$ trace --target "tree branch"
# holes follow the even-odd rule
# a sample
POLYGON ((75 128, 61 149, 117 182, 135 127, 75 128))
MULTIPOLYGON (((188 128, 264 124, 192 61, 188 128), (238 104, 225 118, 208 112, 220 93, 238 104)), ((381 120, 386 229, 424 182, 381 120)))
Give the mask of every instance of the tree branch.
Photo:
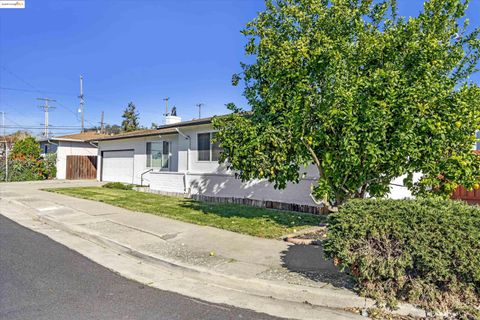
POLYGON ((304 141, 302 136, 302 141, 309 152, 310 153, 315 164, 319 173, 319 175, 322 179, 324 176, 324 171, 320 161, 314 151, 309 144, 304 141))

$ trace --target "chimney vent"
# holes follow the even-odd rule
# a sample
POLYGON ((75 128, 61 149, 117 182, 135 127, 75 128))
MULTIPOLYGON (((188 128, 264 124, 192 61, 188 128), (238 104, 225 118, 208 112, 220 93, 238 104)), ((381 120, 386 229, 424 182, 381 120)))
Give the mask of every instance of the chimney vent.
POLYGON ((181 122, 181 117, 178 116, 168 115, 165 118, 165 124, 167 125, 181 122))

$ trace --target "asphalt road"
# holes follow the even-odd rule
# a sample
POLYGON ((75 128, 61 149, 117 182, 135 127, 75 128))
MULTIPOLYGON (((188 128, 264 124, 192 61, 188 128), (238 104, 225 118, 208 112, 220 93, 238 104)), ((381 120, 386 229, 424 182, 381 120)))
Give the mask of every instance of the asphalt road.
POLYGON ((27 229, 0 215, 0 319, 7 320, 46 319, 50 320, 61 319, 77 320, 84 319, 193 319, 197 320, 204 319, 279 319, 270 316, 228 306, 208 303, 170 292, 158 290, 124 278, 93 262, 47 237, 27 229))

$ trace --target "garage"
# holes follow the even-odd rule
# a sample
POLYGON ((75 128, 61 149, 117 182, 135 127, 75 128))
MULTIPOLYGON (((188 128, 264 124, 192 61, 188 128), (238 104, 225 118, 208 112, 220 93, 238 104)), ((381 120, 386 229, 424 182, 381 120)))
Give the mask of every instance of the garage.
POLYGON ((116 150, 114 151, 102 151, 102 181, 113 182, 133 183, 134 173, 134 150, 116 150))

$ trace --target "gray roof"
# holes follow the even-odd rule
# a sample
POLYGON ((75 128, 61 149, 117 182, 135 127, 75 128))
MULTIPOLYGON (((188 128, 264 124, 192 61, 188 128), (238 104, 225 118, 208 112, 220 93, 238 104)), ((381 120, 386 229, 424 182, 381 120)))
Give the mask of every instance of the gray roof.
POLYGON ((154 136, 162 134, 177 134, 176 128, 201 125, 206 124, 210 124, 213 117, 197 119, 159 126, 155 129, 138 130, 130 132, 123 133, 115 135, 103 137, 96 139, 92 139, 88 141, 103 141, 125 139, 143 137, 150 136, 154 136))

